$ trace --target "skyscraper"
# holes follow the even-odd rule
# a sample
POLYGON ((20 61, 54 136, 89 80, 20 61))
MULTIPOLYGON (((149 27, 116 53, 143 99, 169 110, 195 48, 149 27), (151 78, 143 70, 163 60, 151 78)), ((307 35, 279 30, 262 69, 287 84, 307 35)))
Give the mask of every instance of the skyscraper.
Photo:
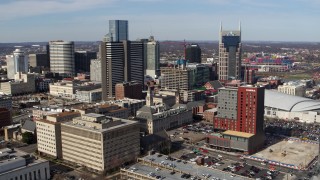
POLYGON ((233 31, 223 31, 222 28, 222 24, 220 27, 219 48, 219 80, 226 81, 226 80, 235 79, 240 79, 241 77, 241 56, 242 52, 241 37, 241 26, 239 23, 239 30, 233 31))
POLYGON ((201 49, 199 45, 197 44, 191 44, 186 47, 186 60, 190 61, 188 62, 191 63, 201 63, 201 49))
POLYGON ((84 51, 76 51, 75 54, 75 71, 76 73, 85 72, 90 72, 90 65, 91 59, 95 59, 97 58, 97 54, 96 52, 84 51))
POLYGON ((24 52, 19 49, 15 49, 17 50, 13 51, 13 55, 8 55, 6 56, 7 62, 7 77, 12 80, 17 72, 26 73, 28 72, 28 59, 25 55, 24 52))
POLYGON ((157 75, 159 75, 158 70, 159 72, 160 56, 160 44, 157 40, 156 42, 153 36, 151 36, 146 43, 146 54, 145 58, 146 57, 145 61, 146 61, 145 65, 146 71, 146 75, 148 75, 152 77, 154 77, 157 75))
POLYGON ((100 51, 102 74, 102 92, 103 100, 107 100, 115 95, 115 87, 116 83, 119 83, 125 81, 135 81, 139 83, 143 84, 144 80, 144 48, 142 42, 132 41, 112 42, 108 42, 102 41, 100 51))
POLYGON ((128 21, 126 20, 109 20, 109 37, 112 42, 117 42, 130 39, 128 37, 128 21))
POLYGON ((58 73, 63 76, 73 76, 75 73, 75 66, 74 47, 74 42, 72 41, 65 41, 59 40, 57 41, 51 41, 49 42, 50 62, 50 71, 56 73, 58 73))

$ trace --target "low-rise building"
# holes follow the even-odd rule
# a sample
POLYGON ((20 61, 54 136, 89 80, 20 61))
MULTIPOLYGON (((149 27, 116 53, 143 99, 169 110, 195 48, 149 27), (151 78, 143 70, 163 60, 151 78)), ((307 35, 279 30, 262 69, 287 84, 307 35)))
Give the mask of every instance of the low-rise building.
POLYGON ((279 92, 291 95, 304 97, 305 96, 306 86, 303 84, 301 84, 297 82, 287 82, 282 85, 278 86, 278 90, 279 92))
POLYGON ((80 116, 80 112, 63 112, 61 113, 52 115, 48 115, 46 119, 37 120, 36 123, 38 152, 41 154, 49 155, 56 158, 62 158, 62 154, 61 133, 61 122, 71 121, 74 117, 80 116))
POLYGON ((76 92, 78 91, 85 90, 87 91, 101 88, 101 84, 97 84, 90 82, 75 80, 71 81, 63 80, 63 81, 51 84, 50 85, 50 95, 67 99, 75 99, 76 97, 76 92))
POLYGON ((16 95, 29 93, 33 93, 36 91, 35 84, 35 75, 33 74, 23 74, 19 73, 15 75, 16 79, 8 82, 1 82, 0 85, 0 91, 5 94, 10 95, 16 95))
POLYGON ((114 104, 128 109, 130 117, 131 116, 136 116, 136 112, 146 104, 146 102, 145 100, 141 100, 135 99, 125 98, 125 99, 110 101, 105 102, 108 104, 114 104))
POLYGON ((96 171, 110 170, 123 165, 123 163, 135 161, 140 152, 140 143, 139 126, 137 122, 128 120, 111 117, 107 117, 100 114, 91 113, 87 114, 84 114, 80 117, 74 118, 72 122, 62 123, 61 127, 62 147, 63 159, 70 162, 83 166, 96 171))
POLYGON ((11 149, 5 148, 7 149, 1 149, 0 152, 1 156, 0 163, 0 179, 7 180, 25 180, 29 179, 36 180, 49 180, 50 178, 50 170, 49 163, 47 160, 41 159, 36 158, 31 155, 23 153, 17 150, 13 151, 11 149))
POLYGON ((76 99, 81 102, 91 103, 96 102, 98 102, 102 100, 102 90, 100 87, 99 89, 89 90, 80 90, 76 91, 76 99))
POLYGON ((0 108, 0 134, 3 134, 2 130, 3 132, 3 129, 2 128, 6 126, 8 126, 12 124, 12 119, 10 110, 9 110, 5 108, 0 108))
POLYGON ((206 122, 213 123, 213 120, 214 118, 217 114, 217 108, 213 108, 211 109, 205 110, 203 114, 204 119, 206 122))
POLYGON ((129 115, 129 110, 126 108, 124 108, 115 104, 101 104, 97 105, 94 105, 84 106, 73 108, 73 110, 81 113, 82 114, 94 113, 101 114, 107 116, 115 117, 120 118, 127 119, 129 115))

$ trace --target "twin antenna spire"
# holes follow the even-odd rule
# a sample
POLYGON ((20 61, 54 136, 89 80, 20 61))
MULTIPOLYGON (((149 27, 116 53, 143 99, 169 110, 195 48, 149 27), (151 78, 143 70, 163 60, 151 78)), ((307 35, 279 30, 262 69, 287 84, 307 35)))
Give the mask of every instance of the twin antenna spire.
MULTIPOLYGON (((220 21, 220 32, 222 32, 222 21, 220 21)), ((241 33, 241 21, 239 21, 239 30, 241 33)))

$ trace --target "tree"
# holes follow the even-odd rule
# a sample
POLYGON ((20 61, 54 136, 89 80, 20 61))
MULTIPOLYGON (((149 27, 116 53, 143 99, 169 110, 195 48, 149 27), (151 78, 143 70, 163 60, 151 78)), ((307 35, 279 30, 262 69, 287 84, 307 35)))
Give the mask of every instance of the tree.
POLYGON ((23 133, 22 134, 22 141, 23 143, 32 144, 34 141, 34 137, 33 133, 29 132, 25 132, 23 133))

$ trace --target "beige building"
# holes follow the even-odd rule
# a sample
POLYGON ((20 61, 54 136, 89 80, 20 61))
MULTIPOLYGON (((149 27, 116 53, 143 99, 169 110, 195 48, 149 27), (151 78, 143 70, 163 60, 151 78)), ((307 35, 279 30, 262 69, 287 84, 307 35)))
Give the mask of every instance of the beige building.
POLYGON ((0 91, 5 94, 17 95, 20 94, 32 93, 36 91, 35 86, 35 74, 20 74, 22 73, 14 75, 16 76, 14 81, 4 82, 0 83, 0 91))
POLYGON ((49 85, 50 93, 50 95, 67 99, 75 99, 76 97, 76 92, 79 91, 84 90, 82 91, 87 91, 96 89, 101 88, 101 84, 96 84, 88 82, 78 81, 80 80, 75 80, 73 81, 63 81, 55 83, 49 85))
POLYGON ((108 117, 103 115, 92 113, 84 114, 80 117, 74 118, 72 122, 62 123, 61 128, 62 147, 63 159, 70 162, 83 166, 96 171, 110 170, 120 166, 126 162, 135 161, 139 154, 140 150, 140 136, 139 134, 140 130, 137 122, 123 119, 108 117))
POLYGON ((278 92, 279 92, 291 95, 304 97, 305 96, 306 88, 304 85, 292 82, 287 82, 289 83, 284 83, 283 85, 279 85, 278 88, 278 92))
POLYGON ((77 107, 78 108, 73 108, 73 110, 81 113, 82 114, 94 113, 101 114, 107 116, 115 117, 125 119, 127 119, 129 115, 129 109, 121 107, 121 106, 114 104, 103 104, 101 105, 97 105, 93 106, 93 105, 77 107))
POLYGON ((80 112, 62 112, 62 113, 50 115, 47 116, 47 119, 37 120, 36 123, 37 137, 38 151, 45 154, 50 155, 57 158, 62 158, 62 154, 61 135, 61 122, 70 121, 75 117, 80 116, 80 112))

